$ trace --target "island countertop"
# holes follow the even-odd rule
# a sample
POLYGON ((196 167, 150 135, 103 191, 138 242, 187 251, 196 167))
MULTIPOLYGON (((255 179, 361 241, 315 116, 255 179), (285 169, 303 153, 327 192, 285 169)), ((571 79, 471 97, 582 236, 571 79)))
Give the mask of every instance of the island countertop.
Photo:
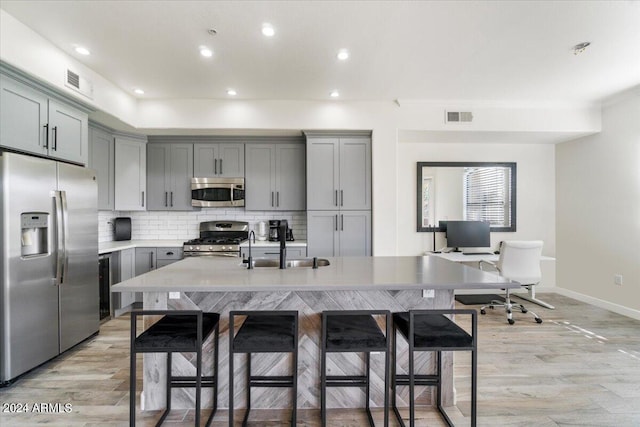
POLYGON ((271 267, 258 267, 248 270, 239 258, 213 257, 190 257, 164 267, 114 285, 111 291, 120 292, 167 292, 171 291, 190 292, 321 291, 432 289, 438 290, 515 288, 521 285, 493 274, 436 257, 424 256, 388 256, 382 257, 328 257, 330 265, 317 268, 291 268, 284 270, 271 267))

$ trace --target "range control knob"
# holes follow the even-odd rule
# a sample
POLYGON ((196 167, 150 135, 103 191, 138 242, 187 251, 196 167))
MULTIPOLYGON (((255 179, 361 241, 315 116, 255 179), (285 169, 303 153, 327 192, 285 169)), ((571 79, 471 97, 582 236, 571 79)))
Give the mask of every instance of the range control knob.
POLYGON ((193 250, 195 248, 193 246, 189 246, 189 250, 193 250))
POLYGON ((196 246, 196 250, 199 251, 200 249, 200 247, 198 246, 196 246))
POLYGON ((212 251, 213 249, 213 247, 211 246, 209 246, 209 251, 212 251))

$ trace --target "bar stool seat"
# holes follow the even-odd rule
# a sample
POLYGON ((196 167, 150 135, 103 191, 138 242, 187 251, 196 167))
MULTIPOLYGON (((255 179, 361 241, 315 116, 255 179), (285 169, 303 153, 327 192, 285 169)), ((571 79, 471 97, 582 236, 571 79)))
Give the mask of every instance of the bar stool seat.
POLYGON ((410 426, 415 427, 415 386, 431 386, 436 387, 436 400, 437 408, 444 420, 450 427, 454 425, 442 405, 442 351, 471 351, 471 426, 476 427, 477 388, 477 314, 475 310, 442 309, 444 310, 415 310, 393 314, 392 374, 392 404, 394 412, 401 426, 406 426, 396 405, 396 386, 409 386, 410 426), (436 372, 432 374, 416 374, 414 368, 414 355, 416 351, 436 352, 436 372), (396 373, 397 365, 397 331, 407 340, 409 347, 409 367, 407 375, 400 375, 396 373), (446 315, 471 315, 471 333, 467 332, 446 315))
POLYGON ((298 311, 230 311, 229 316, 229 426, 234 427, 234 354, 239 353, 247 354, 246 394, 247 406, 243 420, 242 425, 246 427, 251 408, 251 387, 287 387, 292 389, 292 406, 291 425, 295 426, 297 422, 297 382, 298 338, 298 311), (252 375, 251 371, 252 353, 292 353, 292 375, 266 376, 260 376, 252 375), (244 322, 235 333, 236 316, 245 316, 244 322))
POLYGON ((384 427, 388 426, 389 405, 388 401, 389 377, 389 350, 391 327, 391 313, 387 310, 355 310, 353 311, 323 311, 322 316, 321 361, 321 425, 325 426, 327 421, 326 404, 326 387, 360 387, 365 388, 366 411, 369 423, 373 427, 374 423, 370 408, 370 352, 381 352, 385 353, 384 390, 384 427), (326 370, 327 353, 333 352, 361 352, 365 354, 365 370, 364 375, 327 375, 326 370), (385 316, 386 334, 382 330, 374 318, 375 315, 385 316))
POLYGON ((209 426, 217 409, 217 389, 218 377, 217 373, 218 359, 219 313, 205 313, 195 310, 184 311, 166 310, 133 310, 131 314, 131 345, 130 368, 130 426, 135 426, 136 357, 137 353, 167 353, 166 389, 166 409, 155 426, 161 425, 171 410, 171 388, 181 388, 192 387, 196 388, 195 426, 200 426, 201 392, 201 387, 213 388, 213 404, 212 411, 205 424, 209 426), (172 356, 174 352, 196 352, 196 376, 172 376, 172 356), (213 375, 209 376, 202 376, 202 353, 203 341, 214 334, 213 375), (157 316, 164 315, 161 319, 137 336, 137 318, 141 316, 157 316))

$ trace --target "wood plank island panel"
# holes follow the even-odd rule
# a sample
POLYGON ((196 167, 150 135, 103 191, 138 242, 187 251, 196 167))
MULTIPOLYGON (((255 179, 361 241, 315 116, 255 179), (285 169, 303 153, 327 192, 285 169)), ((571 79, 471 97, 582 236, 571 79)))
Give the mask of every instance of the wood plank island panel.
MULTIPOLYGON (((221 408, 228 408, 229 378, 229 333, 228 313, 232 310, 298 310, 299 318, 298 408, 319 408, 321 311, 327 310, 389 309, 393 312, 411 309, 453 308, 453 290, 436 290, 434 298, 422 298, 422 290, 379 291, 364 290, 358 291, 195 292, 183 292, 180 299, 168 299, 166 292, 149 292, 144 295, 144 309, 200 309, 221 314, 220 337, 218 402, 221 408)), ((165 408, 165 382, 166 362, 163 354, 144 354, 144 367, 143 399, 145 410, 165 408)), ((252 375, 283 375, 291 371, 291 357, 279 353, 261 353, 252 357, 252 375)), ((269 409, 290 408, 291 397, 289 389, 266 388, 253 388, 251 407, 269 409)), ((335 353, 328 356, 327 375, 360 374, 364 368, 364 357, 362 353, 335 353)), ((365 397, 364 388, 327 388, 327 407, 332 408, 362 407, 365 397)), ((384 355, 375 353, 371 358, 371 407, 382 407, 384 389, 384 355)), ((246 407, 246 355, 235 355, 234 396, 236 408, 246 407)), ((195 356, 191 354, 175 354, 174 359, 173 375, 193 375, 195 371, 195 356)), ((445 405, 453 404, 452 353, 443 353, 445 385, 445 405)), ((173 389, 172 408, 194 408, 194 390, 173 389)), ((416 364, 418 372, 432 371, 434 358, 428 353, 418 353, 416 364)), ((203 375, 212 372, 212 342, 208 341, 203 352, 203 375)), ((403 373, 408 364, 406 342, 398 340, 400 367, 398 372, 403 373)), ((417 400, 426 404, 433 403, 431 389, 417 387, 417 400)), ((398 406, 408 406, 408 389, 399 387, 398 406)), ((211 407, 211 391, 203 388, 203 407, 211 407)))

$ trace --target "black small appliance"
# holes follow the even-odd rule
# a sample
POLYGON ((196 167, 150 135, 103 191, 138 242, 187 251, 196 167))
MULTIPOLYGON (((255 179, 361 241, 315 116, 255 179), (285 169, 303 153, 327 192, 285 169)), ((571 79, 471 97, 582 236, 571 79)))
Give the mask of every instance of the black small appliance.
POLYGON ((279 235, 279 230, 281 225, 284 225, 286 229, 286 233, 285 238, 288 241, 294 241, 294 237, 292 231, 292 229, 288 227, 288 221, 284 219, 282 220, 269 220, 269 241, 279 241, 280 236, 279 235))

